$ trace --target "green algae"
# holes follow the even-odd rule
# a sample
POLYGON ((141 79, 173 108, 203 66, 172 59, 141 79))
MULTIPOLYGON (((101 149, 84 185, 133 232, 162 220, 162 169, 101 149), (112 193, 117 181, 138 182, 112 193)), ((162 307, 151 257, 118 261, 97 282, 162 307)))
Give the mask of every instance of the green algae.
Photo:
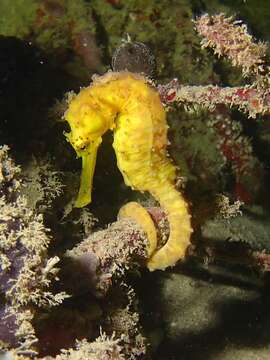
POLYGON ((46 5, 46 2, 40 2, 36 0, 15 0, 11 2, 7 0, 0 1, 0 11, 1 15, 0 22, 0 34, 4 36, 12 36, 26 40, 33 40, 37 46, 48 52, 52 52, 59 48, 63 49, 71 47, 72 37, 84 30, 90 31, 93 34, 95 34, 95 26, 91 18, 92 14, 90 6, 85 1, 61 0, 55 2, 53 6, 46 5))
POLYGON ((36 17, 36 13, 38 6, 38 0, 15 0, 11 1, 7 0, 2 0, 0 3, 0 15, 1 13, 0 22, 0 34, 6 36, 14 36, 23 39, 29 36, 36 17))

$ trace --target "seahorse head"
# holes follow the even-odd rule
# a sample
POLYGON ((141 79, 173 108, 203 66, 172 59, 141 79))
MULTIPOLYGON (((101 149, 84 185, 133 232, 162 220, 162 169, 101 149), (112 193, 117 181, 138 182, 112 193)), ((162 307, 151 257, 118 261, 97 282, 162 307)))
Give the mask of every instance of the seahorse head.
POLYGON ((103 134, 109 129, 108 122, 101 112, 97 107, 90 104, 85 103, 81 102, 79 96, 73 100, 70 105, 69 108, 65 114, 65 118, 69 124, 71 129, 70 133, 65 134, 68 140, 71 144, 79 156, 81 156, 82 152, 93 142, 102 137, 103 134))
POLYGON ((64 116, 70 127, 70 132, 65 134, 66 138, 70 142, 77 154, 77 156, 82 158, 82 169, 80 189, 75 205, 77 207, 83 207, 91 202, 91 192, 98 148, 102 140, 102 136, 110 127, 106 114, 103 114, 101 107, 97 101, 85 90, 82 91, 70 101, 68 109, 64 116))

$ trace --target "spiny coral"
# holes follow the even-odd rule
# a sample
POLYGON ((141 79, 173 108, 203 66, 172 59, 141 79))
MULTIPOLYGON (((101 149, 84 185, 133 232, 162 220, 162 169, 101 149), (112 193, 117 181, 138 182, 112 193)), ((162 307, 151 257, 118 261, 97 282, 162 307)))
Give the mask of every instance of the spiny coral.
MULTIPOLYGON (((230 112, 229 108, 238 109, 253 118, 270 113, 270 70, 265 57, 266 45, 255 41, 248 33, 246 27, 242 23, 222 14, 212 16, 205 14, 194 21, 196 29, 202 37, 202 46, 211 48, 220 56, 226 56, 235 66, 240 67, 246 80, 250 84, 231 87, 223 87, 215 85, 195 86, 181 85, 176 78, 166 85, 159 85, 158 87, 163 103, 170 108, 171 104, 181 105, 184 110, 188 110, 192 115, 186 121, 187 115, 183 115, 182 121, 177 123, 175 118, 172 122, 172 151, 176 157, 187 163, 186 167, 189 178, 196 173, 196 164, 197 164, 205 182, 210 184, 217 181, 218 177, 223 174, 223 181, 227 174, 219 171, 230 170, 235 179, 234 192, 236 198, 248 202, 254 200, 261 190, 262 176, 264 171, 263 166, 254 153, 252 142, 245 133, 249 125, 244 127, 243 122, 235 113, 230 112), (207 116, 203 109, 208 110, 207 116), (194 152, 197 156, 197 161, 194 156, 194 152)), ((223 191, 221 182, 218 191, 223 191)))
MULTIPOLYGON (((90 342, 85 339, 76 342, 75 348, 63 349, 60 354, 55 357, 47 356, 40 358, 35 358, 41 360, 83 360, 81 359, 90 360, 125 360, 126 358, 123 352, 123 347, 119 344, 120 340, 113 335, 108 337, 105 333, 101 333, 101 334, 94 342, 90 342)), ((28 356, 18 355, 13 351, 9 351, 4 355, 7 360, 27 360, 31 359, 28 356)))
POLYGON ((230 199, 224 195, 222 194, 220 194, 217 199, 218 213, 218 217, 222 218, 223 219, 228 219, 233 218, 239 215, 242 215, 241 207, 243 204, 242 202, 238 200, 233 203, 230 203, 230 199))
POLYGON ((48 234, 48 230, 44 227, 41 215, 37 215, 28 208, 26 200, 20 193, 21 183, 18 179, 20 171, 13 163, 8 156, 8 148, 5 146, 0 149, 1 169, 1 191, 0 206, 1 210, 0 215, 1 230, 0 243, 0 265, 1 269, 0 278, 0 288, 5 300, 1 307, 1 316, 6 327, 1 327, 1 340, 10 345, 18 347, 18 351, 29 351, 34 350, 33 346, 37 340, 32 322, 36 307, 52 306, 57 305, 66 297, 65 293, 52 294, 49 289, 52 280, 56 278, 57 270, 55 266, 59 260, 57 257, 51 258, 47 258, 47 248, 50 241, 48 234))
MULTIPOLYGON (((115 338, 114 336, 110 337, 105 334, 101 334, 95 341, 90 343, 85 340, 78 341, 75 349, 63 350, 61 355, 58 355, 53 359, 58 360, 79 360, 83 359, 92 360, 98 360, 102 359, 107 360, 123 360, 127 358, 124 355, 122 347, 119 343, 120 339, 115 338)), ((48 357, 43 360, 48 360, 53 358, 48 357)))
POLYGON ((246 112, 251 117, 255 117, 259 114, 268 114, 270 111, 270 92, 269 88, 270 78, 270 68, 266 63, 264 58, 265 54, 266 45, 261 43, 255 43, 254 39, 247 33, 246 26, 241 23, 228 18, 223 14, 213 16, 205 15, 198 18, 195 22, 195 26, 199 34, 203 37, 201 46, 213 48, 219 56, 226 56, 231 60, 233 65, 241 67, 244 76, 253 76, 253 84, 235 88, 212 86, 180 86, 176 79, 169 84, 160 87, 160 91, 162 98, 165 103, 170 103, 175 101, 186 105, 191 104, 198 104, 211 110, 214 110, 217 104, 221 104, 238 107, 241 110, 246 112))
POLYGON ((214 53, 220 56, 227 56, 234 66, 241 66, 244 76, 250 76, 250 74, 259 75, 265 70, 263 57, 265 57, 267 45, 262 42, 255 43, 253 38, 247 31, 247 26, 243 22, 232 17, 227 17, 223 14, 212 16, 205 14, 199 18, 195 23, 197 31, 203 38, 201 42, 202 47, 205 48, 209 47, 214 49, 214 53))
POLYGON ((60 180, 61 176, 61 172, 55 170, 52 164, 52 161, 48 159, 39 160, 33 157, 32 161, 28 162, 26 166, 23 167, 23 171, 24 185, 21 190, 27 199, 27 203, 30 208, 42 212, 51 207, 54 199, 60 196, 63 192, 64 186, 60 180))
MULTIPOLYGON (((128 300, 128 304, 125 306, 119 306, 117 307, 112 305, 112 310, 109 305, 107 311, 107 315, 105 320, 103 323, 103 327, 106 331, 113 332, 120 340, 119 344, 123 347, 123 351, 126 355, 128 359, 133 360, 138 358, 142 358, 146 352, 146 348, 145 339, 141 332, 139 321, 139 315, 134 308, 134 304, 136 299, 135 294, 133 289, 121 283, 121 287, 120 292, 124 290, 127 292, 128 300), (127 287, 127 289, 123 289, 123 287, 127 287)), ((114 293, 116 294, 117 289, 114 289, 114 293)))

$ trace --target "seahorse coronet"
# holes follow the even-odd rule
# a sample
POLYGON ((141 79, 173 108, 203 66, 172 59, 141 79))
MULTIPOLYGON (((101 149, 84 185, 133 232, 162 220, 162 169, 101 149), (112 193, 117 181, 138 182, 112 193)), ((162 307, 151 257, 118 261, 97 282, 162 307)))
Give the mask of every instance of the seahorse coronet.
POLYGON ((113 130, 114 138, 113 147, 116 154, 118 168, 122 174, 126 185, 142 192, 147 191, 157 200, 166 212, 170 228, 170 234, 166 244, 158 250, 152 245, 147 265, 150 270, 163 269, 169 266, 173 266, 178 260, 183 258, 190 239, 190 235, 192 231, 187 204, 182 195, 175 187, 176 175, 176 169, 167 152, 167 129, 166 114, 157 91, 142 75, 123 71, 121 72, 109 72, 101 77, 96 77, 90 86, 82 89, 77 96, 72 96, 67 110, 64 116, 70 125, 71 131, 67 136, 68 140, 82 160, 82 169, 80 190, 75 206, 82 207, 91 202, 91 192, 97 152, 100 145, 103 134, 109 130, 113 130))

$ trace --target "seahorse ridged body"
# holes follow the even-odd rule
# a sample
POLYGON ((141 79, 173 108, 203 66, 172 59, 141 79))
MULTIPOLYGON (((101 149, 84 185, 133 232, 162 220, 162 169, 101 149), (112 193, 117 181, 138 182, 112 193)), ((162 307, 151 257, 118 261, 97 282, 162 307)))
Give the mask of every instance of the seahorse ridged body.
POLYGON ((114 131, 114 140, 113 145, 117 159, 117 163, 126 184, 136 190, 149 192, 160 204, 166 211, 170 229, 170 235, 165 245, 152 253, 147 265, 150 270, 161 269, 174 265, 179 259, 183 258, 190 240, 191 228, 187 204, 180 192, 176 190, 174 185, 176 176, 175 167, 170 160, 167 153, 167 127, 166 116, 158 92, 148 84, 145 78, 139 75, 126 72, 115 73, 111 72, 94 80, 91 86, 83 89, 70 102, 65 117, 71 128, 71 132, 66 136, 82 160, 82 167, 81 184, 76 206, 81 207, 91 202, 91 190, 97 150, 103 134, 110 129, 114 131))

